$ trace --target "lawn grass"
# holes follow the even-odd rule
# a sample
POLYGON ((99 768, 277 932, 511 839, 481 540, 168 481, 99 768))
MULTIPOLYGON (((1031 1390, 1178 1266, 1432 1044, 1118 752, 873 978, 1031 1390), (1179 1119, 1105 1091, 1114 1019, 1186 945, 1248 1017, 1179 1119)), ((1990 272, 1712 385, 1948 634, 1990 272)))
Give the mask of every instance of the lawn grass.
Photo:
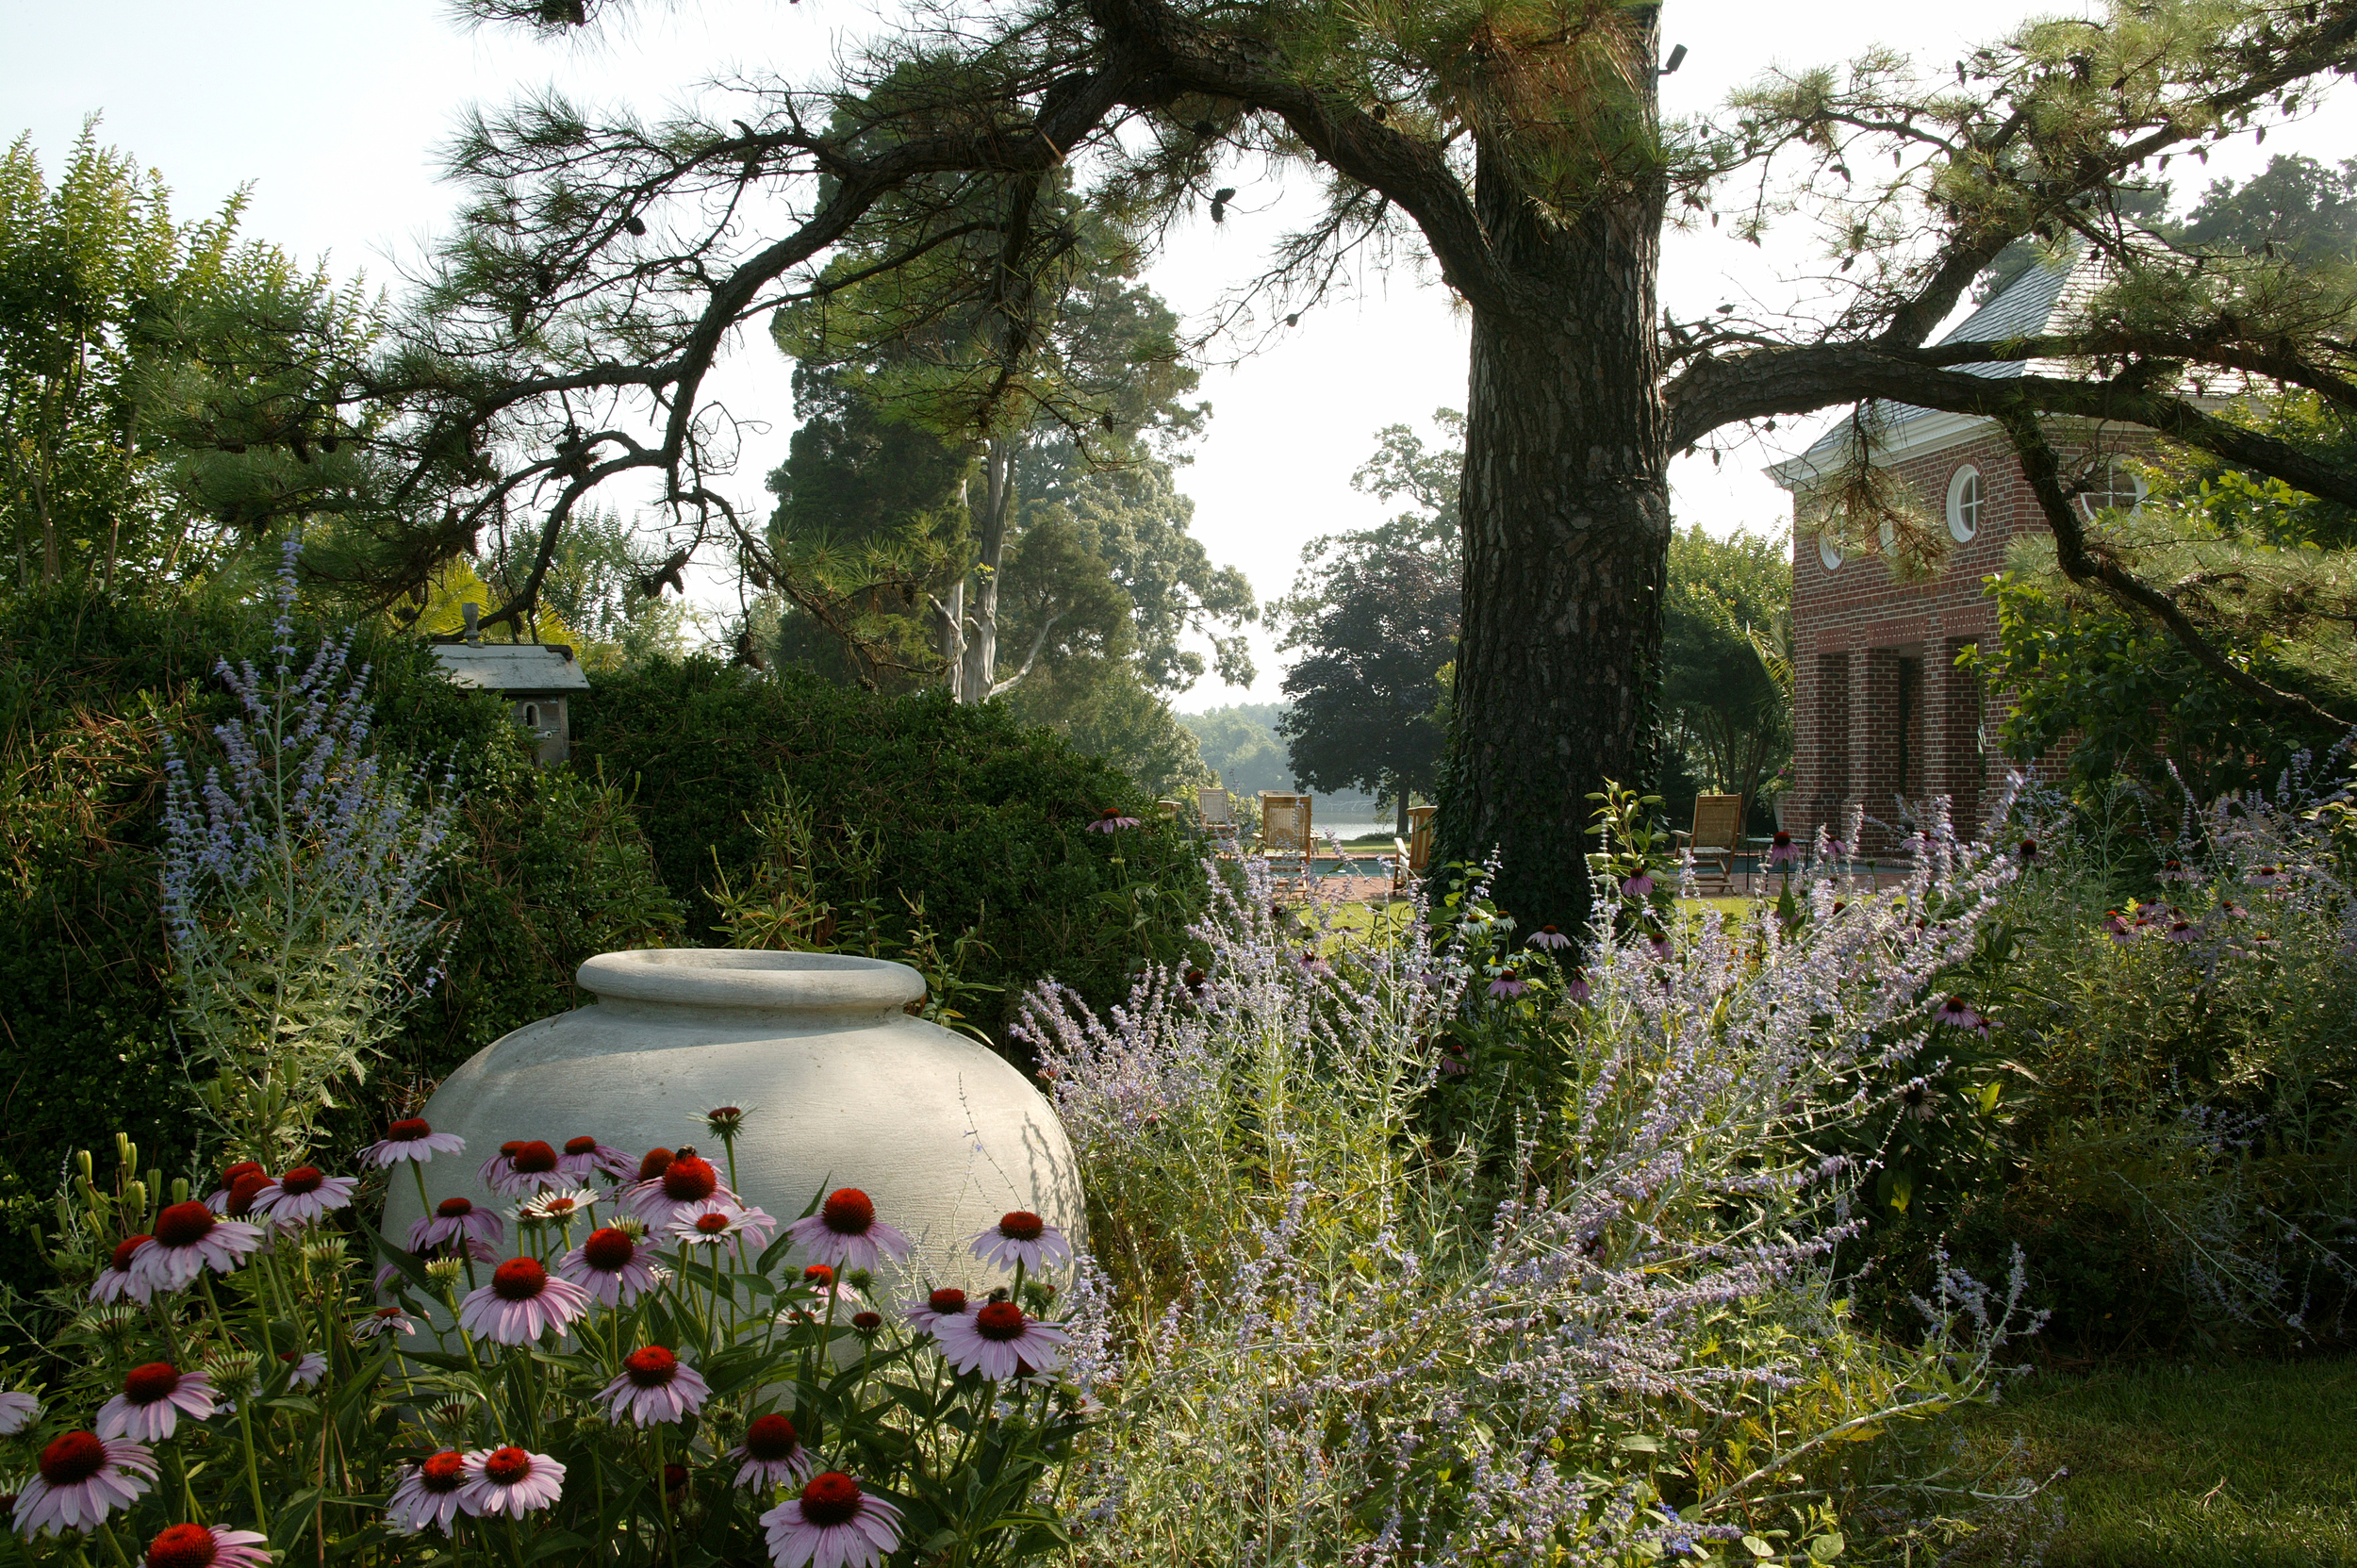
POLYGON ((2312 1568, 2357 1560, 2357 1358, 2200 1366, 2144 1365, 2025 1378, 2001 1404, 1967 1416, 1968 1440, 1993 1456, 2018 1438, 2023 1445, 2022 1464, 2035 1475, 2069 1470, 2049 1494, 2063 1506, 2062 1527, 2045 1558, 2051 1568, 2312 1568))

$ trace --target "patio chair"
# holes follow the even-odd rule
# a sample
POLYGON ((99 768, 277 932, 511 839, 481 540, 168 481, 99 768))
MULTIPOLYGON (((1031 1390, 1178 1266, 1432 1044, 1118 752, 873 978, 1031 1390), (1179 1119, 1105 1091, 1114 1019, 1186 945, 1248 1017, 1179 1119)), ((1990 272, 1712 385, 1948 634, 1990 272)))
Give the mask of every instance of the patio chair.
POLYGON ((1409 834, 1405 839, 1394 838, 1396 856, 1393 867, 1393 893, 1405 895, 1410 883, 1426 876, 1430 859, 1436 805, 1410 806, 1408 811, 1409 834))
POLYGON ((1234 847, 1239 838, 1239 829, 1232 811, 1232 799, 1228 789, 1215 787, 1198 787, 1195 793, 1199 818, 1204 830, 1215 840, 1215 846, 1234 847))
POLYGON ((1715 863, 1722 889, 1731 887, 1735 859, 1741 850, 1743 797, 1737 795, 1697 795, 1694 804, 1693 825, 1689 831, 1678 831, 1674 836, 1690 852, 1698 869, 1706 863, 1715 863))
POLYGON ((1308 877, 1311 868, 1311 796, 1263 792, 1259 797, 1261 811, 1261 853, 1272 862, 1272 869, 1285 869, 1297 876, 1308 877))

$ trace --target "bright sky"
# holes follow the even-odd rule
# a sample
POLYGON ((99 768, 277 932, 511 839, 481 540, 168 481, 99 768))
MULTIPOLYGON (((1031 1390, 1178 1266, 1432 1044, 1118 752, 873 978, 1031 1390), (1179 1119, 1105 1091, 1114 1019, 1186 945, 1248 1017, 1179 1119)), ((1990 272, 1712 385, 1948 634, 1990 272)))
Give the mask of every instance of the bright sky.
MULTIPOLYGON (((874 26, 876 0, 718 0, 651 7, 622 27, 556 43, 461 27, 434 0, 241 0, 234 7, 130 0, 71 7, 0 0, 0 130, 27 130, 53 170, 87 115, 103 111, 102 138, 164 173, 183 217, 215 206, 240 184, 253 187, 245 233, 392 285, 447 223, 453 194, 438 183, 437 153, 464 107, 552 84, 590 103, 624 102, 653 115, 737 66, 820 79, 841 42, 874 26)), ((1215 417, 1180 485, 1197 503, 1195 529, 1215 559, 1242 567, 1263 598, 1284 592, 1310 536, 1376 520, 1382 509, 1347 484, 1382 427, 1464 404, 1467 334, 1445 291, 1404 270, 1367 277, 1358 298, 1314 310, 1270 350, 1204 375, 1215 417)), ((1769 7, 1751 0, 1670 0, 1664 10, 1664 45, 1687 44, 1684 67, 1662 83, 1666 113, 1702 111, 1772 64, 1808 65, 1884 43, 1943 64, 2036 11, 2079 8, 2005 1, 1921 8, 1854 0, 1769 7)), ((1279 189, 1254 166, 1231 177, 1242 192, 1225 225, 1200 222, 1175 234, 1149 278, 1182 312, 1203 311, 1250 272, 1279 223, 1279 189)), ((1802 230, 1757 251, 1703 231, 1668 239, 1663 269, 1664 304, 1686 315, 1752 293, 1772 304, 1788 297, 1779 280, 1819 272, 1819 251, 1802 230)), ((1786 526, 1785 498, 1757 470, 1804 444, 1815 427, 1786 426, 1762 446, 1673 464, 1675 516, 1717 532, 1786 526)), ((783 457, 792 421, 787 368, 764 338, 742 345, 712 389, 767 429, 749 438, 735 481, 741 502, 762 502, 761 478, 783 457)), ((2271 140, 2265 153, 2303 150, 2336 161, 2357 139, 2349 91, 2341 88, 2324 114, 2271 140)), ((1261 677, 1249 691, 1204 684, 1178 701, 1185 709, 1278 697, 1279 660, 1265 634, 1256 638, 1261 677)), ((2265 158, 2250 149, 2213 159, 2207 174, 2246 174, 2265 158)))

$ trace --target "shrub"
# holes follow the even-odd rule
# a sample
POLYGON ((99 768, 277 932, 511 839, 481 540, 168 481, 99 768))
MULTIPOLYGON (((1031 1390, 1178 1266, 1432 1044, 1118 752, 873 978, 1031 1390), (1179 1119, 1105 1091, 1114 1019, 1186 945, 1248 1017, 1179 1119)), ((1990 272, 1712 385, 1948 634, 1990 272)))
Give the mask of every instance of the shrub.
POLYGON ((576 762, 628 788, 665 883, 685 902, 687 940, 725 944, 721 892, 804 877, 834 919, 804 941, 898 957, 910 950, 919 918, 944 933, 972 934, 964 981, 999 989, 980 1020, 1001 1037, 1021 988, 1049 971, 1089 998, 1116 998, 1141 963, 1176 952, 1203 896, 1190 839, 1155 815, 1133 782, 1044 730, 1021 725, 1002 704, 957 705, 939 693, 882 697, 793 671, 768 681, 708 659, 687 658, 601 679, 576 711, 576 762), (806 867, 781 867, 780 809, 807 817, 806 867), (1142 823, 1116 835, 1086 831, 1107 807, 1123 807, 1142 823))

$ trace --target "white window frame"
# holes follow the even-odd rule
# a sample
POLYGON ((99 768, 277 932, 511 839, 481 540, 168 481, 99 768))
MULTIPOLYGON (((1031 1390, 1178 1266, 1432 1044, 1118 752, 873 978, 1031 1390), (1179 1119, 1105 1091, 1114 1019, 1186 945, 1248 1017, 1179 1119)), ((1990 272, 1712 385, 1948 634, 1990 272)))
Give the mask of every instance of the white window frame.
POLYGON ((1818 535, 1818 552, 1822 568, 1829 573, 1838 570, 1846 558, 1841 547, 1833 538, 1829 533, 1821 531, 1818 535))
MULTIPOLYGON (((2115 456, 2105 459, 2104 476, 2107 487, 2101 493, 2116 501, 2125 492, 2119 484, 2124 478, 2133 490, 2134 499, 2122 509, 2134 515, 2140 511, 2142 503, 2149 493, 2149 487, 2143 476, 2127 466, 2124 458, 2115 456)), ((2074 498, 2083 517, 2091 522, 2106 507, 2096 503, 2095 492, 2090 491, 2074 498)))
POLYGON ((1967 464, 1959 467, 1952 475, 1948 485, 1945 507, 1946 524, 1951 536, 1956 543, 1969 543, 1978 535, 1986 497, 1980 471, 1974 465, 1967 464), (1968 504, 1965 493, 1969 487, 1972 491, 1968 504))

